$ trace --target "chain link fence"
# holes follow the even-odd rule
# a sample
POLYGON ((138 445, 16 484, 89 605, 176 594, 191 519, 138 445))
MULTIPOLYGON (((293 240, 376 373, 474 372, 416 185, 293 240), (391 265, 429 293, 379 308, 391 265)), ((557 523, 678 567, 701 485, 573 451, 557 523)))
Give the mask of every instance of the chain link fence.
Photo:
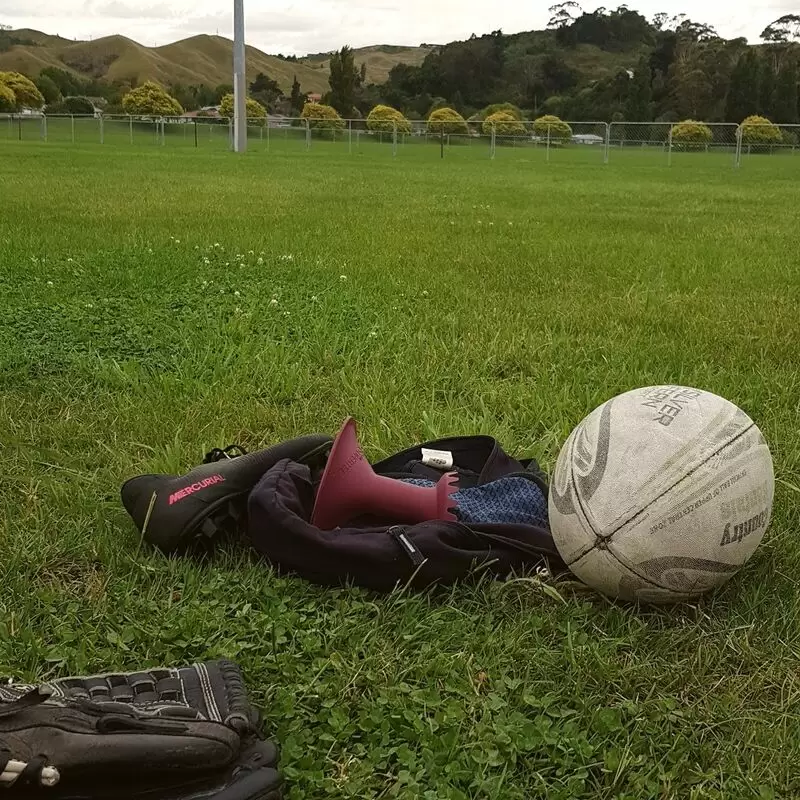
MULTIPOLYGON (((765 156, 800 156, 800 125, 746 125, 693 122, 539 122, 513 120, 497 122, 475 120, 383 122, 379 130, 370 130, 365 120, 315 120, 271 116, 266 119, 249 119, 247 126, 249 148, 258 152, 295 152, 331 148, 354 155, 376 149, 395 157, 423 148, 439 158, 477 157, 492 160, 514 158, 528 162, 606 164, 611 163, 692 164, 698 153, 738 168, 745 163, 755 165, 765 156)), ((0 114, 0 140, 226 150, 233 147, 233 120, 214 117, 159 117, 108 115, 46 115, 34 114, 0 114)))

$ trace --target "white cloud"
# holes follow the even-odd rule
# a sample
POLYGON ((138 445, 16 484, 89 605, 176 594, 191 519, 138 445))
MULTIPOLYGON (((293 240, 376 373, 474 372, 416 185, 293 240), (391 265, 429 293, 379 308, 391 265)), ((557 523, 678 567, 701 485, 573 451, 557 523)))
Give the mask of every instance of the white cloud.
MULTIPOLYGON (((344 45, 441 43, 501 29, 507 34, 545 26, 548 16, 546 5, 518 2, 494 4, 481 0, 274 0, 245 0, 248 43, 267 51, 302 54, 335 49, 344 45)), ((147 45, 162 44, 200 32, 232 36, 232 0, 198 0, 194 2, 159 2, 155 0, 5 0, 0 11, 0 22, 17 27, 30 27, 72 38, 94 38, 119 32, 147 45)), ((795 0, 770 0, 762 5, 746 7, 726 0, 681 0, 680 6, 658 0, 641 0, 633 5, 648 18, 668 7, 670 14, 686 13, 692 19, 714 25, 723 37, 747 36, 753 42, 768 23, 795 8, 795 0)), ((600 2, 584 5, 589 10, 600 2)))

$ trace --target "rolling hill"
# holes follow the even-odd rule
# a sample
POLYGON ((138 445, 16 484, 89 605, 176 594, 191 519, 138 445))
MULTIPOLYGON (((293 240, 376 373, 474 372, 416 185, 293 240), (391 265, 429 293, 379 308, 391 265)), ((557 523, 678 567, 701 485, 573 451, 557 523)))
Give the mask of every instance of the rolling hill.
MULTIPOLYGON (((221 36, 199 35, 159 47, 146 47, 122 35, 114 35, 91 41, 73 41, 32 30, 8 31, 9 37, 30 43, 15 44, 0 54, 0 71, 18 71, 35 77, 47 66, 70 70, 82 77, 124 82, 154 80, 166 85, 173 83, 217 85, 231 82, 233 42, 221 36)), ((304 91, 322 93, 328 90, 330 53, 312 55, 294 62, 271 56, 253 47, 247 46, 247 80, 253 80, 258 72, 264 72, 276 81, 287 94, 296 75, 304 91)), ((387 79, 390 70, 396 63, 421 64, 430 48, 380 45, 356 50, 356 64, 367 63, 367 82, 382 83, 387 79)))

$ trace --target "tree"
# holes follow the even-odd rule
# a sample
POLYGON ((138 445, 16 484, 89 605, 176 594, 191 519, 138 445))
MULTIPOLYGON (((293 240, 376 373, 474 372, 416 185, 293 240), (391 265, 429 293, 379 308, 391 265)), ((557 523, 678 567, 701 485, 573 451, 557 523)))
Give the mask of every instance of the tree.
POLYGON ((220 84, 213 89, 213 104, 219 104, 224 96, 234 92, 234 88, 232 84, 220 84))
POLYGON ((773 106, 773 117, 781 124, 796 124, 798 120, 798 75, 797 62, 793 59, 785 59, 777 76, 773 106))
MULTIPOLYGON (((252 119, 264 121, 267 116, 267 111, 264 106, 253 98, 248 97, 246 100, 246 116, 248 120, 252 119)), ((235 115, 235 95, 231 93, 222 98, 220 105, 220 115, 225 118, 233 119, 235 115)))
POLYGON ((776 86, 776 78, 770 58, 762 58, 760 66, 758 112, 763 115, 768 116, 773 116, 773 103, 776 86))
POLYGON ((743 143, 749 146, 768 146, 782 143, 782 134, 779 127, 763 116, 753 115, 745 119, 740 125, 739 130, 743 143))
POLYGON ((744 118, 757 112, 759 101, 759 65, 758 58, 754 50, 749 49, 738 60, 733 70, 725 104, 725 117, 727 121, 740 123, 744 118))
POLYGON ((360 85, 363 86, 365 85, 367 77, 367 66, 366 62, 362 62, 359 75, 360 76, 359 81, 360 85))
POLYGON ((428 117, 428 129, 430 133, 437 134, 468 134, 468 127, 466 121, 463 116, 453 109, 445 107, 434 110, 428 117))
POLYGON ((791 41, 800 39, 800 15, 790 14, 781 17, 773 22, 762 31, 761 38, 766 41, 774 43, 787 43, 791 41))
POLYGON ((0 72, 0 84, 4 84, 14 93, 16 109, 29 108, 40 109, 45 103, 44 98, 39 90, 30 79, 18 72, 0 72))
POLYGON ((55 67, 46 67, 40 71, 40 77, 44 76, 48 78, 57 86, 60 93, 63 97, 80 95, 85 92, 84 81, 74 75, 66 70, 55 67))
POLYGON ((691 150, 697 150, 706 148, 713 140, 713 135, 711 129, 703 123, 693 120, 686 120, 675 125, 672 129, 672 143, 680 149, 691 150))
POLYGON ((554 30, 570 26, 578 16, 583 13, 579 3, 570 0, 551 6, 548 10, 551 16, 546 28, 554 30))
POLYGON ((0 112, 12 112, 16 110, 16 96, 13 90, 4 83, 0 82, 0 112))
POLYGON ((42 95, 47 105, 58 103, 62 99, 62 94, 58 87, 52 79, 45 75, 40 74, 33 82, 42 95))
POLYGON ((411 127, 410 123, 399 110, 386 105, 377 105, 369 114, 366 121, 367 127, 370 131, 392 133, 395 129, 395 125, 398 132, 409 134, 411 133, 411 127))
POLYGON ((526 131, 525 126, 519 119, 512 114, 506 111, 498 111, 488 116, 483 123, 482 130, 485 135, 491 135, 493 131, 500 136, 524 136, 526 131))
POLYGON ((63 103, 66 113, 77 115, 94 115, 95 111, 94 105, 88 98, 80 96, 64 97, 63 103))
POLYGON ((329 83, 331 90, 328 97, 329 103, 340 115, 351 117, 357 101, 357 92, 360 85, 360 76, 354 60, 354 51, 348 46, 344 46, 341 50, 333 54, 330 60, 330 72, 329 83))
POLYGON ((345 125, 344 121, 336 110, 332 107, 328 105, 319 103, 306 103, 301 114, 302 119, 307 120, 309 128, 320 130, 332 130, 343 129, 345 125))
POLYGON ((183 114, 183 109, 179 102, 165 91, 163 87, 152 81, 147 81, 141 86, 131 90, 123 97, 122 104, 125 113, 133 115, 158 116, 178 116, 183 114))
POLYGON ((652 75, 648 57, 642 56, 634 72, 634 76, 630 83, 626 108, 626 117, 631 121, 649 121, 652 117, 652 75))
POLYGON ((273 110, 276 103, 283 95, 279 85, 276 81, 271 79, 264 72, 259 72, 249 88, 251 97, 267 109, 273 110))
POLYGON ((293 81, 290 98, 290 106, 293 114, 300 114, 306 101, 306 96, 302 93, 301 86, 295 74, 293 81))
POLYGON ((556 115, 548 114, 540 117, 534 121, 533 130, 535 135, 540 138, 548 139, 552 142, 565 142, 572 138, 572 130, 570 126, 556 115))

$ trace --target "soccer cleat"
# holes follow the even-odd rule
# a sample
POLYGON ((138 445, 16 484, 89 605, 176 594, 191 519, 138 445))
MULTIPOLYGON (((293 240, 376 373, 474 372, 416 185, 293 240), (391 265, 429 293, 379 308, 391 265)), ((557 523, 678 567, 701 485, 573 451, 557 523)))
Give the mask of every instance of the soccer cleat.
POLYGON ((122 502, 145 540, 167 554, 184 549, 193 542, 212 540, 220 534, 229 534, 241 530, 246 522, 246 507, 249 494, 264 474, 279 461, 288 459, 314 467, 323 467, 333 442, 330 436, 315 434, 297 438, 250 454, 237 446, 213 450, 207 454, 204 463, 183 476, 148 474, 129 479, 121 489, 122 502), (231 456, 236 450, 243 454, 231 456))

